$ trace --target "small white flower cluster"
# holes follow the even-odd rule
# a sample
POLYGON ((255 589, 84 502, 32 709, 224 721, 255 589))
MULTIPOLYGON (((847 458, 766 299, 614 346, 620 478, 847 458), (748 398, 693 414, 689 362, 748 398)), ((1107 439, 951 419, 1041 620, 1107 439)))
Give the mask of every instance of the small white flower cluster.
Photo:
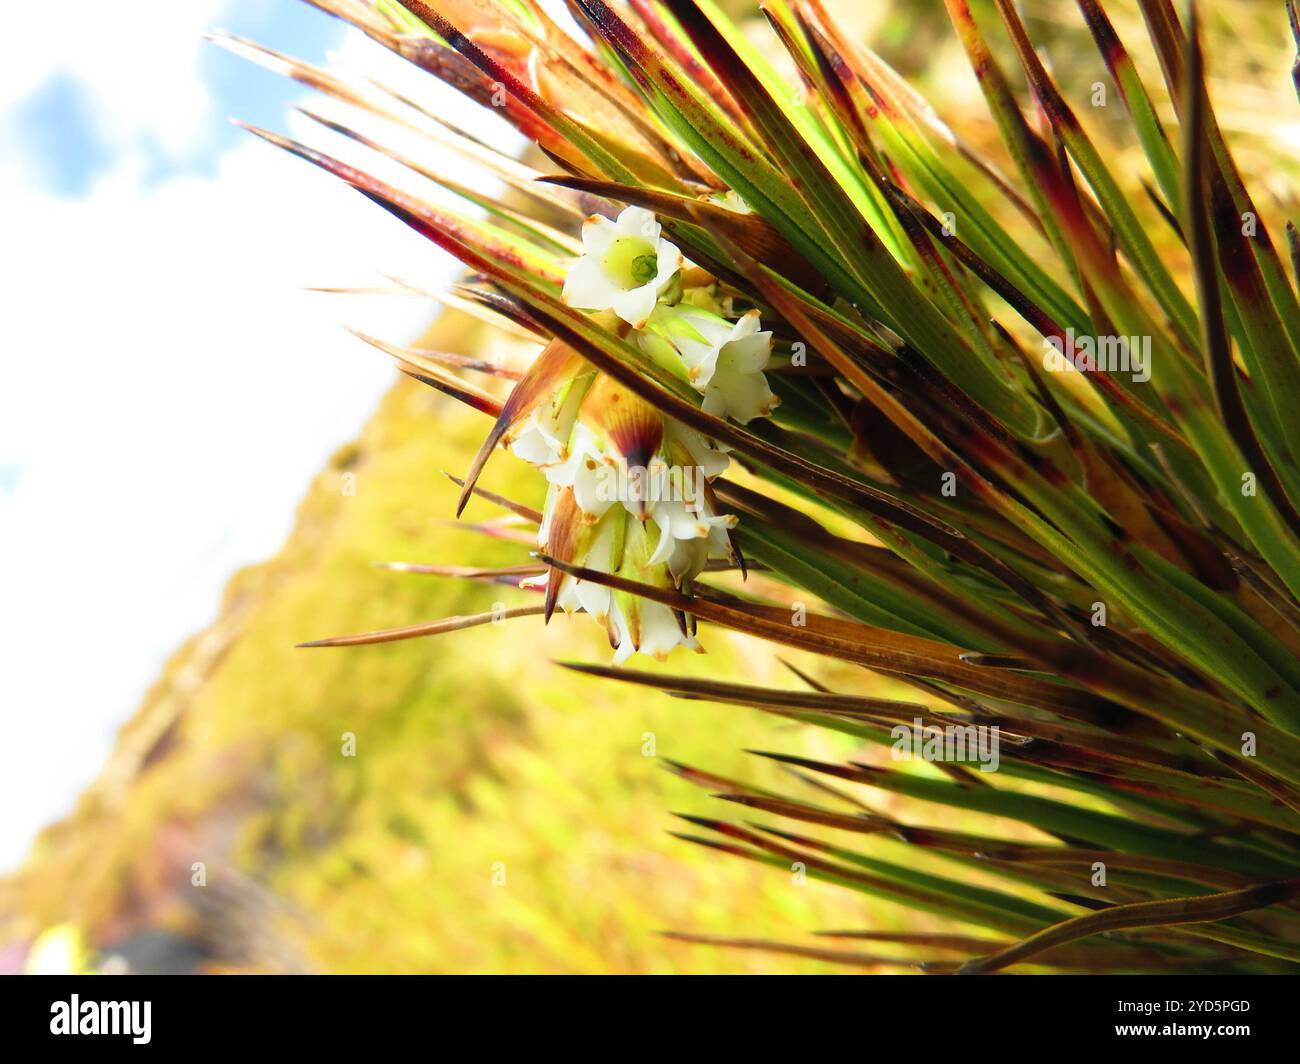
MULTIPOLYGON (((709 484, 727 468, 730 459, 714 441, 661 413, 607 377, 587 369, 559 383, 506 434, 510 451, 541 469, 550 485, 539 541, 548 552, 586 567, 656 586, 686 590, 711 559, 733 557, 729 534, 737 518, 717 513, 709 484)), ((594 215, 582 232, 584 252, 567 274, 562 297, 575 309, 611 313, 631 328, 634 341, 656 364, 669 369, 701 393, 703 410, 743 424, 770 413, 777 401, 763 376, 771 351, 771 333, 761 331, 757 310, 730 319, 730 300, 719 298, 715 279, 687 266, 681 252, 664 237, 653 213, 630 206, 614 221, 594 215)), ((553 573, 563 581, 555 594, 556 605, 567 611, 582 609, 606 625, 619 663, 636 651, 662 658, 678 644, 697 650, 692 619, 652 601, 553 573)))
POLYGON ((759 313, 752 310, 733 322, 719 312, 724 308, 708 285, 685 293, 681 275, 686 262, 678 249, 662 237, 660 224, 649 210, 629 206, 615 221, 599 216, 589 217, 582 230, 584 253, 566 277, 562 296, 571 307, 594 311, 611 310, 635 330, 639 345, 663 364, 680 366, 679 371, 704 398, 705 411, 743 423, 770 413, 776 402, 762 371, 770 358, 771 333, 759 331, 759 313))

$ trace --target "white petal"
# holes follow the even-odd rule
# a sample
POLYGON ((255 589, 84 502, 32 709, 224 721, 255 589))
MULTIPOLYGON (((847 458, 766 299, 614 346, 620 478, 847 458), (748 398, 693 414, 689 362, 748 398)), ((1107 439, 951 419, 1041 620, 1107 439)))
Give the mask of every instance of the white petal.
POLYGON ((614 664, 621 664, 629 658, 636 650, 630 632, 619 608, 616 604, 611 603, 609 617, 613 630, 615 640, 618 644, 614 659, 614 664))
POLYGON ((583 255, 571 268, 566 277, 562 294, 565 303, 577 309, 590 310, 603 310, 612 308, 617 297, 623 294, 620 288, 609 279, 602 269, 599 258, 591 255, 583 255))
POLYGON ((720 315, 696 307, 678 307, 680 316, 699 334, 703 342, 710 348, 715 348, 732 336, 733 324, 720 315))
POLYGON ((558 450, 537 425, 528 425, 511 443, 509 449, 518 457, 532 464, 540 466, 552 464, 558 460, 559 456, 558 450))
POLYGON ((585 253, 598 261, 607 251, 610 245, 620 234, 619 226, 614 222, 600 215, 591 215, 584 223, 582 231, 582 240, 585 253))
POLYGON ((580 588, 585 585, 581 582, 576 581, 571 577, 567 577, 562 584, 556 600, 556 605, 567 614, 572 614, 585 606, 581 599, 580 588))
POLYGON ((573 485, 575 501, 584 514, 602 516, 619 501, 617 470, 592 450, 587 450, 574 465, 573 485))
POLYGON ((721 417, 729 417, 742 424, 769 413, 775 404, 775 398, 762 372, 739 372, 729 359, 720 364, 707 389, 702 406, 708 412, 721 417))
POLYGON ((620 237, 640 238, 656 245, 660 237, 661 227, 652 211, 636 206, 629 206, 620 213, 617 220, 614 233, 615 238, 620 237))
POLYGON ((687 509, 683 502, 666 502, 655 507, 654 518, 665 534, 677 539, 686 539, 695 538, 703 534, 700 530, 700 525, 696 515, 687 509))
POLYGON ((758 330, 760 323, 759 311, 751 309, 743 315, 735 324, 730 337, 732 342, 755 334, 758 330))
MULTIPOLYGON (((656 518, 656 523, 659 527, 659 539, 655 550, 646 563, 647 567, 653 567, 669 560, 673 553, 674 545, 676 541, 659 523, 656 518)), ((656 510, 660 509, 656 506, 656 510)))
POLYGON ((647 655, 662 658, 678 645, 686 641, 681 632, 676 619, 670 608, 661 603, 644 600, 640 602, 640 652, 647 655))
POLYGON ((594 618, 603 619, 610 611, 610 591, 607 587, 587 581, 575 581, 570 580, 562 590, 562 595, 569 585, 573 585, 575 597, 585 611, 594 618))
POLYGON ((680 320, 698 335, 699 340, 680 329, 672 339, 689 371, 689 381, 700 391, 708 385, 715 371, 720 352, 728 342, 741 335, 745 329, 752 332, 757 323, 757 318, 752 322, 731 323, 718 315, 696 308, 680 307, 675 309, 680 320))
POLYGON ((625 292, 618 292, 609 305, 620 318, 635 328, 642 328, 655 308, 658 293, 653 282, 625 292))
POLYGON ((685 448, 694 463, 699 466, 706 478, 711 480, 725 472, 731 461, 726 454, 712 446, 703 435, 680 423, 668 422, 669 433, 675 441, 685 448))
MULTIPOLYGON (((673 540, 673 549, 668 563, 671 574, 679 581, 695 578, 704 569, 711 551, 714 547, 713 540, 714 536, 711 532, 709 539, 673 540)), ((719 554, 726 556, 726 544, 725 531, 715 530, 723 535, 723 546, 719 554)))
POLYGON ((662 291, 671 281, 684 264, 684 257, 676 246, 667 241, 660 241, 658 245, 657 258, 657 274, 655 283, 658 291, 662 291))
POLYGON ((765 368, 770 358, 771 332, 760 332, 729 342, 722 351, 726 361, 739 373, 757 373, 765 368))
POLYGON ((709 387, 704 393, 701 406, 704 412, 716 417, 725 419, 728 415, 730 410, 727 395, 720 387, 709 387))
POLYGON ((522 427, 512 430, 514 435, 509 448, 517 456, 537 466, 546 467, 563 461, 576 418, 578 407, 585 390, 575 387, 569 389, 564 403, 557 409, 553 402, 545 402, 533 408, 522 427))

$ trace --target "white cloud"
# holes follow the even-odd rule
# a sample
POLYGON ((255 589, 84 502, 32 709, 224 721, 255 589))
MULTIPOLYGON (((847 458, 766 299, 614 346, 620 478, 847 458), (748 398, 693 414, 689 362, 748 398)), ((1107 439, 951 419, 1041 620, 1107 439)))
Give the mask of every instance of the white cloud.
MULTIPOLYGON (((102 764, 117 726, 127 717, 171 650, 214 615, 224 581, 235 567, 274 553, 291 524, 294 506, 312 474, 336 446, 352 437, 394 375, 385 358, 342 331, 341 321, 398 340, 411 337, 432 312, 428 302, 403 298, 326 296, 302 291, 304 285, 375 285, 381 269, 438 287, 455 272, 449 258, 333 178, 251 137, 221 159, 213 177, 186 176, 142 187, 130 154, 81 199, 63 200, 29 186, 21 158, 0 169, 0 288, 6 306, 0 324, 0 465, 22 469, 12 493, 0 488, 0 703, 6 707, 7 736, 0 755, 0 869, 20 861, 35 829, 64 812, 102 764)), ((122 127, 157 128, 183 139, 196 80, 187 58, 170 71, 183 103, 151 113, 138 84, 120 70, 129 29, 105 24, 103 43, 112 60, 77 47, 71 60, 88 87, 121 112, 122 127)), ((129 7, 184 24, 168 31, 183 36, 219 4, 136 4, 129 7)), ((11 43, 0 57, 0 99, 14 99, 38 83, 50 62, 5 70, 11 43)), ((90 3, 87 18, 122 7, 90 3)), ((373 59, 367 42, 345 51, 373 59)))
MULTIPOLYGON (((65 73, 93 90, 88 97, 99 134, 108 143, 125 149, 142 134, 150 135, 166 151, 181 154, 191 151, 213 113, 214 104, 199 74, 199 54, 205 46, 201 35, 232 0, 133 0, 125 5, 97 0, 66 0, 58 5, 19 3, 5 5, 5 32, 0 35, 0 109, 14 104, 36 91, 54 75, 65 73)), ((238 0, 245 6, 265 5, 276 0, 238 0)))

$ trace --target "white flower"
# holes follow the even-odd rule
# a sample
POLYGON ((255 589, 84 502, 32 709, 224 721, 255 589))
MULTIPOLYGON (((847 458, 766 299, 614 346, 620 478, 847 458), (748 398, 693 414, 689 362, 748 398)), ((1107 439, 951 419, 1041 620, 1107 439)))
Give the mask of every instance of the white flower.
POLYGON ((721 475, 729 467, 730 459, 722 446, 681 422, 666 421, 664 450, 680 464, 688 463, 698 466, 703 476, 710 481, 721 475))
POLYGON ((751 310, 733 323, 704 309, 690 305, 662 309, 656 317, 660 332, 676 349, 686 367, 688 380, 703 396, 702 407, 706 412, 745 424, 757 417, 769 415, 777 402, 762 372, 770 359, 771 332, 759 331, 760 320, 757 310, 751 310))
MULTIPOLYGON (((635 594, 616 592, 611 597, 609 632, 612 643, 616 646, 615 663, 620 663, 635 651, 662 660, 679 644, 698 651, 693 625, 666 605, 635 594)), ((652 556, 656 551, 656 543, 666 538, 651 525, 625 515, 623 551, 618 573, 637 582, 668 590, 674 586, 674 582, 661 563, 654 562, 652 556)))
MULTIPOLYGON (((709 537, 712 526, 695 528, 703 522, 725 520, 727 529, 734 526, 735 518, 718 518, 709 511, 703 495, 703 483, 723 474, 731 459, 703 435, 682 424, 665 419, 662 451, 653 457, 647 467, 628 467, 621 455, 611 454, 589 426, 578 420, 571 431, 563 459, 540 468, 552 486, 573 488, 575 502, 589 525, 597 522, 617 503, 633 516, 650 516, 662 527, 675 518, 671 533, 674 538, 709 537), (676 509, 661 509, 656 517, 656 508, 675 505, 676 509)), ((725 538, 721 544, 725 555, 725 538)))
MULTIPOLYGON (((539 547, 557 559, 668 590, 687 591, 712 557, 732 557, 729 531, 737 524, 734 515, 715 513, 709 482, 725 472, 731 459, 713 440, 641 403, 614 382, 596 375, 595 380, 555 391, 519 419, 508 444, 514 453, 539 466, 550 486, 538 534, 539 547)), ((552 571, 548 575, 526 578, 524 586, 545 587, 557 580, 553 605, 566 613, 585 612, 606 627, 617 663, 638 652, 661 659, 678 645, 699 651, 692 618, 683 618, 664 604, 552 571)), ((674 348, 665 352, 678 360, 674 348)))
MULTIPOLYGON (((607 587, 590 581, 564 577, 556 598, 557 607, 569 614, 582 610, 606 627, 612 645, 616 648, 615 663, 622 663, 636 651, 662 660, 678 644, 699 652, 700 648, 695 636, 684 634, 673 611, 663 604, 633 596, 616 595, 607 587)), ((572 560, 586 568, 608 573, 617 572, 639 581, 649 580, 665 587, 669 582, 660 569, 656 578, 656 564, 643 560, 647 534, 637 519, 620 510, 606 515, 591 532, 579 556, 572 560), (640 547, 628 552, 629 538, 639 541, 640 547)), ((538 541, 544 549, 548 541, 556 490, 552 488, 538 541)), ((524 579, 520 586, 544 588, 554 574, 524 579)), ((672 539, 661 535, 661 542, 672 539)))
POLYGON ((569 271, 563 287, 563 298, 570 306, 585 310, 612 310, 623 320, 636 328, 642 328, 653 311, 661 294, 679 272, 684 260, 676 246, 661 238, 661 228, 652 212, 638 207, 627 207, 615 221, 596 215, 587 218, 582 231, 584 253, 569 271))
POLYGON ((509 449, 515 455, 545 471, 568 457, 571 438, 585 390, 573 381, 569 386, 556 392, 550 399, 535 406, 521 425, 511 427, 509 449))
POLYGON ((573 487, 575 500, 580 510, 593 522, 601 517, 616 502, 621 501, 609 486, 616 481, 617 471, 614 460, 605 452, 591 430, 580 422, 573 429, 564 461, 542 469, 548 481, 557 486, 573 487))
MULTIPOLYGON (((556 602, 557 606, 568 614, 582 610, 601 624, 606 624, 611 610, 612 600, 610 589, 603 585, 571 578, 564 578, 556 602)), ((604 572, 612 572, 619 560, 614 555, 621 552, 621 535, 617 522, 622 520, 622 515, 615 515, 612 519, 601 521, 595 529, 584 556, 576 560, 585 567, 604 572)), ((549 497, 547 510, 539 535, 539 545, 545 548, 548 540, 551 511, 549 497)), ((537 577, 522 581, 520 586, 545 587, 550 576, 537 577)))
POLYGON ((613 661, 620 665, 636 651, 662 661, 678 644, 699 652, 700 647, 695 637, 683 634, 671 609, 661 603, 642 599, 638 605, 638 621, 639 640, 633 640, 630 626, 616 604, 612 615, 614 638, 618 644, 613 661))
POLYGON ((691 503, 674 500, 657 501, 651 509, 651 518, 659 528, 659 542, 648 563, 652 565, 666 562, 672 575, 678 583, 693 580, 703 569, 710 555, 726 557, 730 550, 728 531, 737 524, 737 518, 732 514, 714 515, 706 499, 701 498, 691 503))

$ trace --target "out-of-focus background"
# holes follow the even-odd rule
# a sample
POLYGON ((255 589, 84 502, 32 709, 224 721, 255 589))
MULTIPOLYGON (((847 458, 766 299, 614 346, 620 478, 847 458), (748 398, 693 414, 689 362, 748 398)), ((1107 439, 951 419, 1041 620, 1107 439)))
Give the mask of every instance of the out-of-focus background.
MULTIPOLYGON (((7 737, 0 752, 0 964, 11 968, 102 965, 142 970, 492 971, 817 971, 817 962, 703 950, 661 940, 659 928, 776 936, 834 926, 916 927, 914 918, 816 883, 698 851, 669 837, 671 808, 699 809, 699 794, 657 769, 655 754, 756 778, 746 746, 826 755, 833 740, 738 708, 682 701, 578 678, 549 664, 552 659, 607 660, 604 637, 583 620, 484 628, 432 640, 343 650, 293 650, 297 641, 483 610, 520 593, 375 569, 382 560, 507 564, 519 549, 450 522, 455 490, 439 471, 463 472, 487 427, 486 420, 394 375, 384 359, 339 326, 465 352, 491 341, 471 319, 410 294, 322 295, 306 287, 395 288, 387 274, 436 290, 454 278, 453 263, 343 186, 230 126, 228 116, 300 134, 306 89, 203 42, 202 33, 222 27, 312 62, 365 70, 438 97, 440 112, 509 148, 518 139, 357 35, 298 0, 139 0, 127 6, 72 0, 58 6, 16 5, 0 38, 0 222, 4 341, 0 353, 0 691, 7 737)), ((1258 4, 1211 5, 1215 99, 1264 183, 1290 176, 1300 123, 1279 123, 1274 109, 1290 56, 1258 4)), ((847 23, 906 71, 973 140, 988 139, 982 102, 937 0, 838 2, 847 23)), ((1083 95, 1105 74, 1069 1, 1033 5, 1065 81, 1083 95)), ((711 630, 708 657, 674 665, 778 682, 785 668, 760 644, 711 630)), ((540 485, 508 456, 495 458, 484 484, 537 503, 540 485)), ((1131 4, 1107 5, 1133 40, 1141 32, 1131 4)), ((476 502, 465 516, 470 525, 495 511, 476 502)))

